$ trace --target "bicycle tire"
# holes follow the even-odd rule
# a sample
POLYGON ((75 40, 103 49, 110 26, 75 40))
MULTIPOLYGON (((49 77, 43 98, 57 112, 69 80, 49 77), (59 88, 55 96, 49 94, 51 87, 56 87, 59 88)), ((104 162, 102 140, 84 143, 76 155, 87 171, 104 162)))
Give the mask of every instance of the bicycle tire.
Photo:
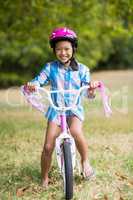
POLYGON ((71 145, 69 142, 65 141, 64 141, 63 145, 64 161, 65 177, 64 176, 65 180, 64 179, 65 183, 64 186, 65 188, 64 187, 65 194, 65 199, 68 200, 73 198, 73 172, 72 161, 71 148, 70 144, 71 145))

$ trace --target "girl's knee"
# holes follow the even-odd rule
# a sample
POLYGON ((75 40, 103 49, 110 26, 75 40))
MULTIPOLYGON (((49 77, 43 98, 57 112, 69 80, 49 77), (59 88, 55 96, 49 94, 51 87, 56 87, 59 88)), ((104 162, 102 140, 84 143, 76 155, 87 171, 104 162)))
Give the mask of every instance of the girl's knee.
POLYGON ((82 134, 82 130, 80 129, 75 128, 77 127, 71 127, 70 130, 71 134, 74 138, 75 139, 79 138, 82 134))
POLYGON ((43 150, 42 155, 47 155, 48 156, 52 154, 54 148, 52 144, 45 144, 43 150))

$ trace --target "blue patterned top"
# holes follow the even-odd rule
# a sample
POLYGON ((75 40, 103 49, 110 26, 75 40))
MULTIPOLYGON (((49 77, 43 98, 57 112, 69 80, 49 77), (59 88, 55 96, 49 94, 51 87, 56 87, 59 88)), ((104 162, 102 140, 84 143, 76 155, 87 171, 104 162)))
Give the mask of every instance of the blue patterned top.
MULTIPOLYGON (((31 82, 38 86, 44 86, 49 84, 50 82, 51 90, 70 89, 76 89, 78 90, 81 86, 86 85, 90 82, 90 75, 89 68, 82 64, 78 62, 77 61, 78 66, 78 70, 73 70, 70 66, 66 68, 58 61, 52 61, 54 62, 47 63, 42 69, 39 75, 34 78, 31 82)), ((75 115, 81 120, 85 119, 84 118, 84 112, 81 100, 79 100, 78 105, 76 110, 68 111, 66 113, 67 116, 74 115, 75 115)), ((48 109, 46 114, 45 115, 47 119, 51 121, 56 121, 54 122, 59 123, 58 113, 50 106, 48 109)), ((55 104, 58 105, 60 101, 60 95, 55 93, 52 97, 55 104)), ((72 96, 73 95, 69 94, 69 99, 67 93, 66 96, 64 98, 65 104, 70 105, 72 97, 72 96)))

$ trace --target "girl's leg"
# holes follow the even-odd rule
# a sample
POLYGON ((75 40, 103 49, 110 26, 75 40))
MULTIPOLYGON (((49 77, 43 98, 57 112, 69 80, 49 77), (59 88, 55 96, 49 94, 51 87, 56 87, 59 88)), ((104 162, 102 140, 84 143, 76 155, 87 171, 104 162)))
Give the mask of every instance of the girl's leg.
POLYGON ((59 135, 60 131, 60 129, 58 125, 51 121, 49 122, 48 123, 46 133, 43 149, 41 157, 41 169, 42 181, 42 185, 43 187, 47 187, 48 185, 48 180, 49 182, 48 175, 51 163, 53 150, 54 150, 55 142, 56 137, 59 135))
POLYGON ((75 116, 73 116, 69 118, 68 122, 70 130, 71 133, 75 140, 76 145, 81 157, 81 162, 82 168, 84 172, 86 177, 89 177, 93 172, 93 170, 89 163, 88 158, 88 146, 85 138, 83 133, 82 126, 82 122, 75 116))

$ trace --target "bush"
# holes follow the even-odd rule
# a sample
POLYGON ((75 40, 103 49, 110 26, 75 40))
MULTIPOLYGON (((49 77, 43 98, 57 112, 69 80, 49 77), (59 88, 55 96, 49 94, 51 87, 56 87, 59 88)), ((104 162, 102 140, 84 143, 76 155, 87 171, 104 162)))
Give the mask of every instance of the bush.
POLYGON ((2 88, 6 88, 12 86, 21 85, 25 83, 28 79, 30 79, 29 77, 25 77, 24 75, 24 77, 16 74, 17 73, 0 73, 0 87, 2 88))

